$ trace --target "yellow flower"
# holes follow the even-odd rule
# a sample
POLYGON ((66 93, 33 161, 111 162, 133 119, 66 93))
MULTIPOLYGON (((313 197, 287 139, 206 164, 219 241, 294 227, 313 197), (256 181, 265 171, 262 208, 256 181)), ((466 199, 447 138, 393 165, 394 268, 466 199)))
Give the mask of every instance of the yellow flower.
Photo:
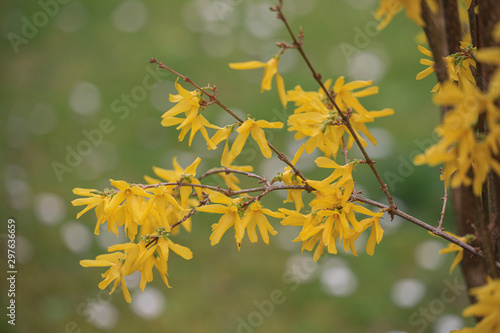
POLYGON ((277 218, 281 218, 284 217, 284 214, 278 212, 274 212, 261 206, 260 202, 256 201, 248 207, 242 220, 242 223, 247 230, 250 241, 253 243, 257 242, 258 238, 257 239, 256 227, 258 227, 261 236, 263 241, 269 246, 269 233, 273 236, 277 234, 277 233, 271 225, 264 214, 277 218))
MULTIPOLYGON (((229 156, 229 151, 228 147, 229 141, 229 137, 232 133, 234 130, 234 126, 236 125, 232 124, 234 125, 229 125, 222 128, 219 128, 215 135, 211 138, 211 140, 216 147, 220 142, 224 140, 226 140, 221 159, 221 165, 227 167, 231 164, 232 161, 230 161, 229 156)), ((207 148, 210 150, 210 146, 207 148)))
POLYGON ((230 68, 238 70, 243 70, 254 69, 264 67, 264 74, 261 85, 261 93, 265 90, 271 90, 271 85, 272 79, 276 74, 276 81, 280 100, 283 106, 286 107, 287 100, 286 99, 286 92, 283 79, 278 72, 278 67, 279 57, 275 56, 270 59, 267 63, 265 63, 258 61, 252 61, 240 63, 229 63, 230 68))
MULTIPOLYGON (((457 252, 457 254, 450 268, 449 273, 450 274, 451 274, 455 267, 460 263, 463 258, 464 249, 461 247, 453 243, 449 243, 446 248, 440 249, 439 254, 451 253, 452 252, 457 252)), ((450 232, 445 232, 448 234, 465 243, 468 243, 467 238, 468 237, 462 236, 464 237, 460 237, 450 232)))
POLYGON ((191 130, 189 141, 189 146, 191 146, 193 138, 197 131, 201 131, 202 135, 211 149, 215 149, 216 148, 209 138, 205 127, 214 128, 218 128, 210 123, 200 114, 200 96, 201 92, 197 91, 188 91, 175 81, 175 86, 179 94, 177 95, 170 95, 169 100, 177 103, 176 105, 162 115, 162 126, 169 127, 169 126, 178 125, 176 129, 181 130, 178 140, 182 141, 187 133, 191 130), (185 112, 186 118, 176 118, 175 115, 185 112))
MULTIPOLYGON (((317 243, 317 247, 313 255, 313 260, 317 262, 324 250, 325 244, 321 236, 321 233, 324 228, 321 219, 319 219, 317 215, 312 213, 305 215, 297 211, 280 208, 279 211, 287 215, 281 222, 282 225, 287 226, 301 226, 302 230, 298 237, 292 241, 297 242, 302 241, 302 250, 312 251, 317 243)), ((334 240, 329 249, 329 253, 337 253, 334 240)))
POLYGON ((235 230, 235 237, 238 249, 238 251, 241 247, 241 242, 244 235, 244 227, 239 212, 241 201, 239 198, 231 199, 221 193, 213 192, 213 190, 209 196, 210 201, 217 203, 214 204, 198 207, 197 211, 212 213, 223 214, 217 223, 212 225, 212 229, 213 231, 210 237, 212 247, 213 246, 219 243, 223 235, 230 227, 234 226, 235 230))
POLYGON ((141 188, 137 186, 130 186, 126 181, 117 181, 110 179, 111 184, 118 189, 118 193, 114 194, 108 205, 105 207, 104 212, 107 216, 114 214, 119 214, 120 218, 119 217, 120 223, 124 223, 125 230, 128 234, 129 239, 133 241, 138 231, 138 226, 142 223, 141 219, 142 215, 142 205, 146 202, 145 198, 149 198, 153 196, 146 192, 141 188))
MULTIPOLYGON (((380 4, 375 14, 375 18, 383 20, 379 24, 378 28, 381 29, 385 28, 395 15, 403 9, 407 10, 406 11, 406 15, 420 26, 424 26, 424 22, 421 17, 421 0, 380 0, 380 4)), ((427 2, 433 11, 437 11, 437 4, 435 0, 427 2)))
MULTIPOLYGON (((295 131, 295 140, 309 137, 306 143, 306 153, 309 154, 317 148, 324 152, 326 157, 336 156, 345 133, 349 135, 346 146, 349 150, 355 141, 352 135, 345 125, 342 118, 327 98, 322 90, 315 92, 304 92, 299 86, 288 92, 289 101, 294 101, 296 108, 293 115, 288 118, 289 131, 295 131)), ((393 109, 384 109, 380 111, 367 111, 360 103, 358 98, 372 95, 378 93, 378 86, 369 87, 372 81, 357 81, 345 83, 344 77, 339 77, 333 88, 335 102, 349 120, 362 145, 366 146, 366 140, 358 134, 362 132, 375 146, 377 142, 364 123, 373 122, 375 118, 393 114, 393 109)), ((331 84, 331 80, 327 80, 324 85, 328 90, 331 84)))
POLYGON ((270 122, 263 120, 254 121, 253 119, 247 119, 244 123, 240 125, 238 129, 237 128, 238 135, 234 141, 230 152, 229 153, 229 164, 240 154, 249 135, 251 134, 252 138, 256 141, 264 157, 269 158, 272 156, 272 152, 267 142, 263 128, 282 128, 284 123, 278 122, 270 122))
POLYGON ((475 195, 479 196, 483 185, 490 169, 500 175, 500 163, 494 158, 498 151, 498 145, 500 141, 500 111, 494 102, 500 94, 500 90, 496 86, 500 81, 500 75, 494 75, 489 91, 485 94, 468 80, 462 80, 462 84, 458 85, 448 82, 442 86, 438 94, 434 95, 434 102, 439 105, 450 105, 454 107, 444 117, 441 125, 437 127, 436 131, 441 138, 439 142, 427 149, 424 154, 416 156, 414 161, 416 165, 427 163, 431 166, 441 163, 445 164, 446 175, 447 179, 451 179, 451 186, 455 188, 461 185, 468 186, 472 184, 475 195), (485 113, 490 132, 483 138, 476 138, 476 127, 479 116, 485 113), (474 178, 471 180, 469 171, 472 167, 474 178), (454 172, 453 176, 449 177, 454 172))
MULTIPOLYGON (((131 301, 131 297, 126 285, 124 277, 132 273, 130 269, 131 264, 136 260, 140 249, 136 244, 129 243, 125 252, 116 252, 97 256, 95 260, 81 260, 80 265, 84 267, 104 267, 111 266, 102 276, 105 279, 98 285, 101 290, 105 289, 110 283, 114 281, 114 283, 110 294, 114 292, 118 285, 121 284, 122 290, 125 299, 129 304, 131 301)), ((111 247, 108 252, 114 251, 111 247)))
MULTIPOLYGON (((141 221, 143 221, 143 228, 146 226, 144 222, 149 215, 155 222, 156 220, 156 225, 154 225, 149 229, 153 231, 157 227, 163 227, 168 232, 170 232, 170 222, 167 213, 170 206, 179 211, 183 210, 171 194, 172 190, 164 186, 160 186, 152 189, 153 197, 150 198, 147 203, 141 217, 141 221)), ((173 224, 177 221, 172 221, 173 224)), ((147 231, 148 234, 151 231, 147 231)))
MULTIPOLYGON (((185 259, 188 260, 193 257, 191 250, 186 247, 173 243, 170 239, 163 235, 159 235, 152 239, 143 240, 136 246, 139 246, 141 250, 136 260, 131 268, 131 272, 137 270, 141 272, 141 281, 140 286, 143 291, 147 283, 153 281, 153 275, 152 268, 156 267, 166 286, 170 288, 167 278, 168 273, 167 272, 168 265, 167 264, 170 249, 185 259)), ((119 250, 122 244, 120 244, 114 247, 114 250, 119 250)))
POLYGON ((468 306, 463 312, 463 316, 474 316, 481 319, 474 328, 466 328, 453 332, 466 333, 496 333, 500 332, 500 279, 492 279, 488 276, 487 283, 483 286, 471 289, 470 294, 474 296, 477 300, 477 303, 468 306))
MULTIPOLYGON (((174 170, 168 170, 157 167, 153 167, 155 174, 159 177, 169 182, 174 182, 181 181, 184 183, 188 183, 200 185, 200 181, 196 178, 196 170, 201 160, 199 157, 190 165, 185 169, 184 169, 178 164, 176 156, 173 159, 173 164, 174 170)), ((188 208, 187 206, 188 200, 193 190, 192 186, 181 186, 179 192, 180 190, 181 201, 180 203, 183 208, 188 208)), ((202 192, 200 187, 194 187, 199 199, 203 198, 202 197, 202 192)))

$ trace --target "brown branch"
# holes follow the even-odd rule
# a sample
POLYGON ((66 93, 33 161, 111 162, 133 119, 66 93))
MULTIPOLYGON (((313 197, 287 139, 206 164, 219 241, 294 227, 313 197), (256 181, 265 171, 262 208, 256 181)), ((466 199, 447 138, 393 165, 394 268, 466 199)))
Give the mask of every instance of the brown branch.
POLYGON ((443 83, 448 80, 447 66, 444 60, 443 56, 442 47, 443 43, 441 39, 441 35, 437 29, 436 25, 433 18, 431 10, 428 5, 426 1, 421 1, 421 15, 425 25, 423 28, 433 55, 434 61, 434 69, 438 78, 438 82, 443 83))
POLYGON ((460 52, 461 30, 461 23, 459 18, 458 5, 457 0, 442 0, 445 25, 447 46, 448 48, 448 54, 460 52))
MULTIPOLYGON (((394 214, 403 218, 408 221, 413 223, 420 227, 425 229, 442 238, 461 247, 469 252, 474 255, 484 259, 485 257, 481 251, 473 247, 446 233, 442 230, 438 228, 432 226, 410 215, 405 213, 398 209, 397 208, 394 214)), ((384 209, 389 210, 390 207, 376 201, 360 196, 356 194, 351 194, 351 200, 363 202, 371 205, 377 207, 384 209)), ((495 266, 500 268, 500 262, 494 262, 495 266)))
POLYGON ((298 50, 312 74, 314 78, 320 86, 323 91, 342 119, 345 125, 354 139, 357 145, 361 151, 365 159, 365 163, 368 164, 373 173, 379 182, 381 190, 382 190, 387 198, 390 205, 389 213, 393 219, 393 213, 397 208, 388 190, 387 184, 385 184, 374 165, 375 162, 369 157, 358 136, 350 123, 348 118, 342 111, 335 101, 335 100, 330 91, 327 89, 322 81, 322 77, 320 73, 315 70, 310 61, 303 48, 303 33, 301 29, 297 40, 297 38, 294 34, 286 18, 282 12, 283 1, 279 0, 279 4, 274 7, 271 7, 271 10, 277 12, 278 19, 282 20, 293 41, 293 46, 298 50))

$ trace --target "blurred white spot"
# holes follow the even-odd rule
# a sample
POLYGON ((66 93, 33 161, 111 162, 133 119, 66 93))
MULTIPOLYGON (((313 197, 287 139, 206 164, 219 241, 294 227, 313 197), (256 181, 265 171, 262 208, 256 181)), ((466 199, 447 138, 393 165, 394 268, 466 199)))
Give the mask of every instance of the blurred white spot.
MULTIPOLYGON (((105 303, 89 302, 84 311, 84 312, 88 317, 89 322, 98 328, 103 329, 109 330, 115 327, 118 321, 119 314, 115 306, 109 303, 105 303)), ((117 287, 121 289, 121 286, 117 287)))
POLYGON ((293 276, 293 281, 299 283, 304 283, 310 281, 314 277, 318 267, 317 261, 315 263, 310 255, 300 254, 296 254, 289 258, 286 263, 286 274, 293 276))
POLYGON ((19 263, 24 264, 28 262, 32 259, 34 250, 33 251, 33 246, 30 240, 25 237, 17 235, 16 236, 16 259, 19 263))
POLYGON ((149 18, 149 14, 147 6, 141 1, 135 0, 128 0, 123 2, 116 7, 111 16, 112 22, 115 28, 120 31, 130 33, 138 31, 142 29, 146 24, 149 18))
POLYGON ((186 4, 186 5, 183 9, 183 16, 185 24, 188 28, 195 32, 207 32, 215 34, 225 34, 229 33, 231 27, 239 22, 239 13, 235 9, 238 4, 237 1, 224 1, 202 0, 197 0, 186 4))
POLYGON ((344 297, 351 295, 357 288, 357 278, 356 276, 343 260, 336 258, 332 258, 322 264, 322 270, 320 278, 323 289, 327 294, 335 296, 344 297))
POLYGON ((55 225, 61 222, 64 218, 66 214, 66 207, 67 203, 63 200, 61 196, 53 193, 48 193, 46 192, 37 194, 35 198, 34 208, 36 216, 42 224, 49 225, 55 225))
POLYGON ((75 253, 81 253, 86 252, 90 248, 92 241, 91 234, 87 227, 80 223, 75 221, 72 221, 65 224, 61 227, 61 235, 63 240, 65 244, 69 249, 75 253))
POLYGON ((151 287, 147 287, 142 293, 139 289, 134 293, 132 297, 134 301, 131 304, 132 311, 142 318, 149 319, 155 318, 162 314, 164 310, 166 302, 165 298, 161 292, 155 288, 151 287))
POLYGON ((452 331, 461 329, 465 326, 463 321, 461 317, 454 315, 443 315, 437 319, 434 325, 434 333, 447 333, 452 332, 452 331))
POLYGON ((345 0, 345 2, 349 5, 354 8, 361 9, 367 9, 373 7, 375 4, 375 0, 345 0))
MULTIPOLYGON (((169 95, 171 94, 176 95, 177 93, 174 86, 174 82, 164 80, 164 81, 160 82, 157 87, 150 92, 150 102, 153 107, 159 111, 163 113, 173 106, 174 104, 169 101, 169 95)), ((161 123, 161 118, 158 116, 157 121, 161 123)))
POLYGON ((372 80, 376 81, 382 79, 386 71, 386 65, 378 55, 372 52, 368 51, 363 51, 352 55, 350 59, 347 64, 347 72, 349 77, 353 80, 372 80))
POLYGON ((62 32, 72 33, 80 31, 83 29, 88 20, 88 12, 87 8, 83 2, 79 1, 73 1, 65 6, 58 15, 55 24, 62 32))
POLYGON ((141 273, 138 271, 134 271, 133 273, 129 275, 124 277, 128 289, 134 289, 140 286, 141 277, 141 273))
POLYGON ((263 39, 268 39, 273 37, 278 27, 281 27, 281 23, 276 19, 276 15, 268 9, 274 4, 270 3, 264 2, 257 4, 249 3, 246 12, 245 24, 247 31, 248 31, 257 37, 263 39))
POLYGON ((223 57, 228 55, 233 49, 234 44, 232 40, 231 36, 221 36, 209 34, 204 34, 200 39, 200 45, 204 53, 210 56, 215 57, 223 57))
POLYGON ((305 15, 315 8, 316 6, 316 0, 310 0, 306 1, 300 0, 292 0, 294 1, 287 0, 286 4, 287 12, 287 17, 289 18, 293 17, 297 15, 305 15))
POLYGON ((119 161, 119 157, 117 148, 112 144, 106 141, 104 141, 93 148, 92 152, 87 160, 91 168, 95 171, 100 173, 113 170, 117 167, 119 161))
MULTIPOLYGON (((255 144, 249 145, 247 144, 242 152, 242 156, 248 156, 248 161, 243 158, 241 160, 245 165, 254 164, 254 158, 262 159, 261 163, 257 170, 259 171, 261 175, 265 176, 268 180, 272 180, 279 172, 283 172, 286 165, 280 160, 276 158, 271 158, 267 159, 261 158, 262 154, 259 147, 255 144)), ((284 191, 275 191, 278 192, 287 193, 284 191)))
MULTIPOLYGON (((300 251, 301 246, 301 242, 292 242, 299 234, 302 228, 294 226, 278 226, 275 228, 279 233, 275 236, 276 240, 275 244, 281 249, 292 252, 300 251)), ((286 208, 295 209, 290 207, 286 208)))
POLYGON ((112 232, 107 232, 107 224, 103 224, 99 226, 99 233, 100 231, 99 237, 96 238, 97 242, 101 249, 107 251, 108 247, 118 244, 126 243, 128 239, 124 233, 123 228, 118 228, 118 236, 117 236, 112 232))
POLYGON ((425 294, 426 288, 424 284, 418 280, 414 279, 403 279, 396 282, 393 286, 391 292, 391 298, 394 303, 398 306, 402 308, 411 308, 417 305, 421 301, 425 294))
POLYGON ((366 137, 367 144, 366 151, 371 158, 380 159, 388 158, 392 155, 395 150, 395 140, 391 132, 383 128, 374 128, 368 126, 369 131, 370 131, 377 141, 377 145, 375 147, 366 137))
POLYGON ((415 260, 418 266, 425 269, 434 270, 440 267, 444 260, 444 256, 439 254, 440 250, 445 247, 441 242, 434 240, 429 240, 420 243, 417 247, 414 254, 415 256, 415 260))
POLYGON ((84 81, 80 81, 75 84, 71 93, 69 100, 69 105, 76 113, 84 115, 93 115, 100 109, 101 105, 101 94, 99 88, 95 85, 89 82, 84 81))
POLYGON ((7 192, 9 195, 10 203, 13 208, 19 210, 26 208, 29 204, 32 191, 28 183, 23 180, 15 179, 7 179, 5 183, 7 192))
POLYGON ((57 115, 52 105, 42 102, 35 105, 32 110, 28 121, 29 123, 29 128, 32 133, 40 135, 46 134, 53 130, 57 122, 57 115))

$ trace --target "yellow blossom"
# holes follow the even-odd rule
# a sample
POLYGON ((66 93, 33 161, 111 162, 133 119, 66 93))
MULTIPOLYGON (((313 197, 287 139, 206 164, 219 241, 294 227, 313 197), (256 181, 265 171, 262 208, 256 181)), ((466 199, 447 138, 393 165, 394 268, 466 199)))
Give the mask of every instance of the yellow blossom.
POLYGON ((153 196, 146 192, 141 188, 137 186, 130 186, 126 181, 117 181, 110 179, 111 184, 118 189, 118 193, 114 194, 108 205, 105 207, 104 211, 107 216, 115 213, 122 214, 121 220, 124 226, 130 240, 133 241, 138 231, 138 227, 142 222, 141 218, 142 216, 142 206, 145 202, 145 198, 149 198, 153 196))
POLYGON ((202 135, 211 149, 215 149, 216 148, 209 138, 205 127, 214 128, 218 128, 210 123, 200 114, 200 96, 201 92, 197 91, 188 91, 185 89, 176 81, 175 86, 179 94, 177 95, 170 95, 169 100, 177 103, 176 105, 162 115, 162 120, 161 125, 167 127, 177 125, 177 129, 181 130, 178 140, 182 141, 187 133, 191 130, 189 141, 189 146, 191 146, 193 138, 197 131, 201 131, 202 135), (175 118, 176 115, 185 112, 186 118, 175 118))
POLYGON ((260 120, 256 121, 252 119, 248 119, 240 125, 237 130, 238 135, 234 141, 231 149, 229 153, 229 163, 231 163, 241 152, 249 135, 256 141, 264 157, 269 158, 272 156, 272 152, 267 142, 263 128, 283 128, 283 123, 279 122, 269 122, 264 120, 260 120))
POLYGON ((263 241, 269 246, 269 233, 273 236, 277 234, 277 233, 271 225, 267 219, 265 215, 268 215, 276 218, 280 218, 284 217, 284 214, 278 212, 274 212, 266 208, 263 208, 260 202, 256 201, 248 207, 242 220, 242 223, 247 230, 250 241, 253 243, 257 242, 257 238, 256 227, 258 227, 261 236, 263 241))
MULTIPOLYGON (((170 226, 169 219, 167 215, 168 207, 172 205, 176 210, 182 211, 182 208, 171 194, 172 190, 165 186, 161 186, 151 189, 151 191, 154 196, 150 198, 147 203, 141 217, 141 221, 144 221, 151 215, 151 218, 157 223, 150 228, 153 230, 157 227, 163 227, 168 233, 170 230, 170 226)), ((144 222, 142 223, 144 226, 144 222)))
MULTIPOLYGON (((126 285, 124 277, 132 273, 129 269, 132 262, 136 260, 139 250, 138 246, 129 246, 125 252, 116 252, 97 256, 95 260, 81 260, 80 265, 84 267, 104 267, 111 266, 102 276, 105 279, 98 285, 101 290, 105 289, 112 281, 114 283, 110 294, 114 292, 118 285, 121 284, 122 290, 125 299, 129 304, 131 301, 131 297, 126 285)), ((110 252, 114 251, 112 248, 110 252)))
POLYGON ((238 251, 241 247, 241 242, 244 236, 244 226, 241 219, 239 211, 241 200, 240 198, 232 199, 220 193, 214 192, 212 192, 209 196, 210 201, 216 203, 199 207, 198 206, 197 211, 212 213, 223 214, 217 223, 212 225, 212 233, 210 237, 211 245, 213 246, 219 243, 223 235, 230 227, 234 226, 235 230, 235 237, 238 249, 238 251))
MULTIPOLYGON (((180 181, 186 183, 201 185, 200 181, 196 178, 196 170, 198 166, 201 161, 201 158, 196 158, 194 162, 190 165, 184 169, 178 164, 176 156, 173 159, 173 164, 174 170, 168 170, 161 168, 157 167, 153 167, 154 173, 159 177, 169 182, 175 182, 180 181)), ((187 203, 190 196, 193 191, 193 187, 189 186, 181 186, 179 192, 180 190, 181 201, 180 203, 183 208, 187 208, 187 203)), ((202 193, 200 187, 194 187, 199 199, 203 198, 202 197, 202 193)))
MULTIPOLYGON (((226 140, 221 159, 221 165, 227 167, 231 164, 232 161, 230 161, 229 156, 229 151, 228 147, 229 141, 229 137, 232 133, 235 125, 228 125, 228 126, 221 128, 219 128, 215 135, 211 138, 211 140, 216 147, 220 142, 224 140, 226 140)), ((207 148, 210 150, 210 146, 207 148)))
MULTIPOLYGON (((308 137, 305 145, 306 153, 309 154, 317 148, 324 152, 326 157, 336 156, 345 133, 349 135, 346 146, 349 150, 355 141, 352 135, 345 125, 342 118, 330 102, 321 89, 317 92, 305 92, 298 86, 292 91, 288 91, 288 100, 295 102, 296 108, 293 115, 289 116, 288 121, 289 131, 295 131, 295 139, 299 140, 308 137)), ((358 98, 372 95, 378 92, 378 87, 369 87, 372 81, 357 81, 346 83, 344 77, 340 77, 336 80, 333 90, 336 104, 342 111, 345 117, 349 118, 350 123, 363 146, 367 144, 363 137, 358 134, 363 133, 375 146, 377 142, 364 123, 373 122, 375 118, 393 114, 393 109, 386 109, 379 111, 367 111, 359 102, 358 98)), ((330 89, 331 80, 326 80, 325 85, 326 89, 330 89)))
POLYGON ((278 65, 280 58, 276 56, 270 59, 267 63, 259 62, 261 61, 253 61, 238 63, 229 63, 230 68, 238 70, 243 70, 254 69, 264 67, 264 74, 261 85, 261 93, 265 90, 271 90, 271 85, 272 79, 276 74, 276 81, 280 100, 283 106, 286 107, 287 100, 286 99, 286 92, 283 79, 278 72, 278 65))

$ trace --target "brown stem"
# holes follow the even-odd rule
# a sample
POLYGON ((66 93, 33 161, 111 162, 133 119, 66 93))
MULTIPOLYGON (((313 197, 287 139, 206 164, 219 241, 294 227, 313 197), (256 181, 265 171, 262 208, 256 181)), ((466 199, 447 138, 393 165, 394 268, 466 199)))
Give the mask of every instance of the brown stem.
POLYGON ((423 29, 426 35, 430 47, 433 54, 434 62, 434 67, 438 80, 438 82, 442 83, 448 80, 447 67, 443 57, 442 47, 443 43, 441 39, 441 35, 437 29, 432 14, 431 10, 428 5, 426 1, 421 1, 421 12, 422 18, 425 23, 425 25, 423 29))
POLYGON ((448 50, 448 54, 460 52, 461 30, 461 24, 459 19, 458 4, 457 0, 442 0, 444 17, 445 22, 446 38, 448 50))
POLYGON ((495 257, 494 252, 491 241, 490 234, 488 231, 487 220, 483 208, 480 197, 476 196, 472 193, 470 193, 474 199, 473 205, 474 213, 476 217, 476 224, 478 231, 481 243, 481 249, 485 256, 485 261, 487 268, 488 266, 489 275, 494 278, 499 278, 499 272, 495 264, 495 257))

